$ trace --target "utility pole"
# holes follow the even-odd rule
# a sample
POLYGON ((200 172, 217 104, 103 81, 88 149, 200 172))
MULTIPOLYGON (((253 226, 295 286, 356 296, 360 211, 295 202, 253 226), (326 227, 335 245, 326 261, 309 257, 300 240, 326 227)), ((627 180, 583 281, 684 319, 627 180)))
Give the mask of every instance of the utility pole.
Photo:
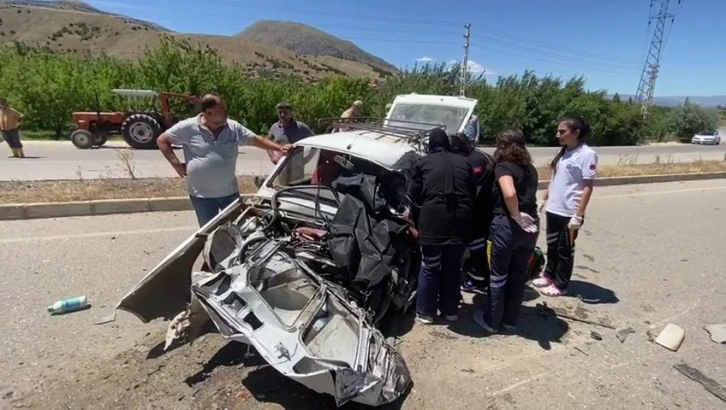
POLYGON ((463 27, 465 28, 464 41, 464 49, 463 60, 461 68, 461 76, 460 95, 465 97, 465 91, 468 80, 468 70, 469 52, 470 40, 471 28, 471 24, 467 24, 463 27))
MULTIPOLYGON (((642 105, 642 112, 644 117, 647 116, 649 108, 653 102, 654 91, 656 82, 660 69, 660 60, 665 41, 667 37, 666 32, 666 27, 669 21, 672 25, 676 14, 669 13, 669 8, 670 0, 651 0, 650 4, 651 12, 655 3, 660 3, 658 13, 654 15, 649 15, 649 26, 654 21, 656 22, 651 42, 641 76, 636 95, 636 101, 642 105)), ((677 0, 679 5, 682 0, 677 0)))

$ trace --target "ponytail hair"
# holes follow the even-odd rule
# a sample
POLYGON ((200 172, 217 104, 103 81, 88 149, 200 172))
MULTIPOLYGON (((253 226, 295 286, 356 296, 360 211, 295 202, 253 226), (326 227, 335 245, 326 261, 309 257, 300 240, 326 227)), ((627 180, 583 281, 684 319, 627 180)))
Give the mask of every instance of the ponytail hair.
MULTIPOLYGON (((565 117, 560 120, 561 123, 564 122, 570 131, 573 132, 578 131, 577 140, 581 143, 591 136, 591 127, 582 116, 571 116, 569 117, 565 117)), ((567 146, 562 146, 559 152, 553 159, 550 165, 551 168, 554 172, 558 163, 567 150, 567 146)))

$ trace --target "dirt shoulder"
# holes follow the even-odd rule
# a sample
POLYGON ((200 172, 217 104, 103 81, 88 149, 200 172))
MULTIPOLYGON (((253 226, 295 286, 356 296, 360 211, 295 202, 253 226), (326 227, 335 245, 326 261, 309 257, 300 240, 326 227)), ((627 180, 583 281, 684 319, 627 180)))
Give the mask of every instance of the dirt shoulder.
MULTIPOLYGON (((48 181, 0 181, 0 204, 81 201, 105 199, 154 198, 187 196, 184 180, 177 178, 109 179, 48 181)), ((720 172, 726 172, 726 161, 695 161, 682 163, 673 162, 665 163, 608 165, 599 167, 598 174, 601 178, 612 177, 720 172)), ((253 176, 237 176, 241 193, 254 192, 256 189, 253 176)), ((551 176, 551 169, 541 167, 538 171, 541 180, 548 180, 551 176)))

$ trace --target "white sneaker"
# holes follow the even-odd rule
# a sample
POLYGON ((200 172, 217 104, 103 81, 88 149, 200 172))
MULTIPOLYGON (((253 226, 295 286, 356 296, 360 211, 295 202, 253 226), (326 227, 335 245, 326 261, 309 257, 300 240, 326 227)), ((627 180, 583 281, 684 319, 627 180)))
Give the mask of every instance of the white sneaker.
POLYGON ((418 315, 417 313, 417 318, 420 323, 423 324, 427 325, 435 323, 434 322, 434 318, 430 316, 422 315, 418 315))
POLYGON ((549 278, 544 275, 540 275, 540 276, 532 281, 532 285, 537 288, 544 288, 549 286, 553 284, 553 281, 549 278))

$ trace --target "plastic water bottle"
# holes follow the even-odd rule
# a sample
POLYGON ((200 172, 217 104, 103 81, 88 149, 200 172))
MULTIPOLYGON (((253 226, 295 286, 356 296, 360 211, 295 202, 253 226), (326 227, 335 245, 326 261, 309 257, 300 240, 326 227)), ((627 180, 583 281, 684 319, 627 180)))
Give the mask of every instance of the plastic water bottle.
POLYGON ((52 314, 68 313, 71 312, 81 310, 88 306, 88 300, 86 296, 81 296, 79 297, 70 298, 55 302, 54 304, 47 307, 47 311, 52 314))

